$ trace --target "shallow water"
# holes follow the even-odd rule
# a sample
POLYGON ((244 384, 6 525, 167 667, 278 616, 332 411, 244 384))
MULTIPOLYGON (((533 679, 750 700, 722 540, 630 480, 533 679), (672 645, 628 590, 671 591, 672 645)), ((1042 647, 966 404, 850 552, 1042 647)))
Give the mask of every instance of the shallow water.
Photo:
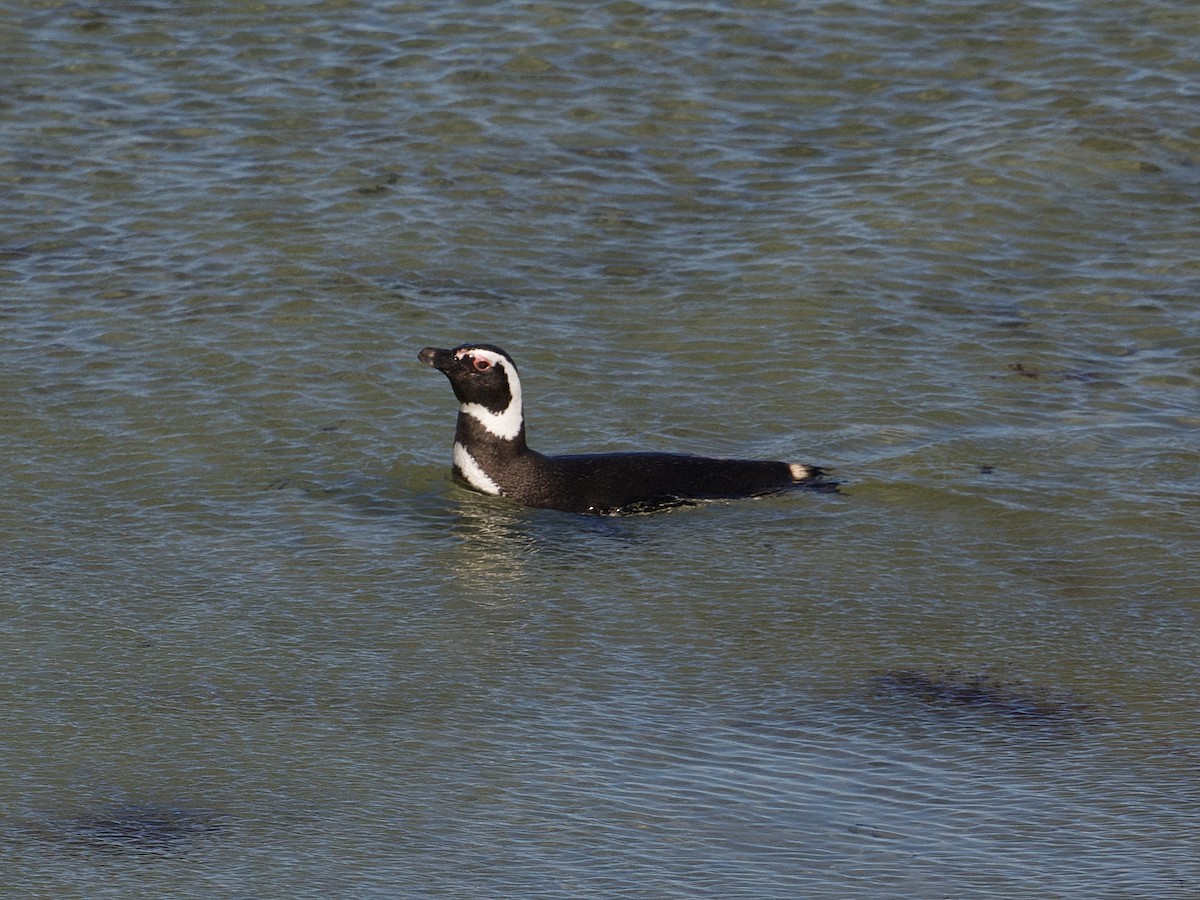
POLYGON ((1200 658, 1200 262, 1200 131, 1195 117, 1200 25, 1192 3, 767 2, 726 4, 164 4, 10 4, 0 15, 0 257, 4 444, 0 632, 8 723, 0 766, 0 857, 13 896, 922 897, 1188 897, 1200 880, 1196 834, 1200 658), (844 489, 606 519, 524 510, 461 491, 447 477, 455 408, 445 380, 415 362, 419 347, 498 342, 522 365, 531 443, 544 451, 659 449, 796 460, 834 468, 844 489))

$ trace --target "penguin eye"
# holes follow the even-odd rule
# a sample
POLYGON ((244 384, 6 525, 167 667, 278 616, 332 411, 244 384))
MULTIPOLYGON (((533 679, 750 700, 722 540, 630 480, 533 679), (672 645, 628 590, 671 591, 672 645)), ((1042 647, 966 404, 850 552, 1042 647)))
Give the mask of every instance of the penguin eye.
POLYGON ((492 366, 490 361, 481 357, 474 357, 472 360, 473 367, 478 372, 487 372, 492 366))

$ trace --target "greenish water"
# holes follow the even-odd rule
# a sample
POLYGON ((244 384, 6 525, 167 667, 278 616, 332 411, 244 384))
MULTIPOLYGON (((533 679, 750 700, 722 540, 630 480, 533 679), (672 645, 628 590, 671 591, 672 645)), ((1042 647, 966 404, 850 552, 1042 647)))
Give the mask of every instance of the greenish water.
POLYGON ((0 479, 0 658, 6 721, 0 758, 0 859, 9 896, 746 897, 1186 897, 1196 892, 1200 682, 1200 134, 1196 116, 1200 21, 1192 2, 772 2, 727 4, 25 3, 0 11, 0 411, 5 437, 0 479), (656 449, 795 460, 834 468, 845 489, 604 520, 525 510, 463 492, 448 480, 455 405, 443 378, 416 363, 418 348, 471 340, 498 342, 522 365, 531 445, 549 451, 656 449))

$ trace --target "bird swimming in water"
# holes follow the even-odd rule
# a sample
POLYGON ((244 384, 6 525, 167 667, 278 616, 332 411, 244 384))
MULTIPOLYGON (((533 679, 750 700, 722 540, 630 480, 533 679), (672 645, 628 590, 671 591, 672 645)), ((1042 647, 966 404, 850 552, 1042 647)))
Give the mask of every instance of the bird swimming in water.
POLYGON ((821 469, 811 465, 773 461, 726 459, 658 452, 636 452, 547 456, 532 450, 526 444, 522 390, 517 368, 510 354, 491 344, 473 343, 450 349, 427 347, 417 357, 423 363, 442 372, 447 377, 460 404, 453 450, 453 472, 456 478, 483 494, 502 496, 524 505, 580 513, 603 514, 647 510, 693 500, 757 496, 800 486, 831 488, 821 469))

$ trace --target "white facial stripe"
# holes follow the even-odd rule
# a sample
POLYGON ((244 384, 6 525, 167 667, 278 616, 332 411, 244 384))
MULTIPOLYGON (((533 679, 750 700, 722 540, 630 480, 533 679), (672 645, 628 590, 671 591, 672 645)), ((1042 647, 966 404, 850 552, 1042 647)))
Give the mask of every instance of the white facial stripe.
POLYGON ((511 400, 507 408, 499 413, 494 412, 481 404, 473 403, 461 404, 460 411, 477 419, 490 434, 502 439, 509 440, 516 438, 521 431, 523 423, 522 396, 518 374, 503 355, 483 349, 459 351, 458 358, 469 355, 478 358, 486 359, 505 374, 508 383, 511 400))
POLYGON ((488 476, 465 448, 456 441, 453 447, 453 461, 466 481, 477 490, 490 495, 497 495, 501 493, 499 486, 488 476))

